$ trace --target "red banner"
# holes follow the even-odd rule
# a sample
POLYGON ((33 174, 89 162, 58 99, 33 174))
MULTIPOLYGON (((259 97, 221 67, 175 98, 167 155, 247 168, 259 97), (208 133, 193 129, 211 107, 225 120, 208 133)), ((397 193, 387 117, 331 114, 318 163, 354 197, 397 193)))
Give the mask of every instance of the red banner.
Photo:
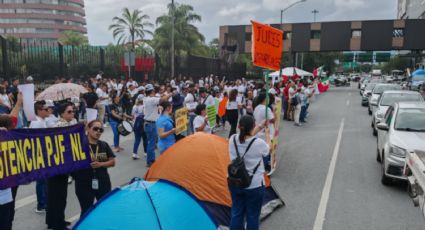
MULTIPOLYGON (((155 64, 155 59, 153 58, 136 58, 135 61, 135 71, 138 72, 151 72, 154 70, 155 64)), ((128 72, 128 66, 124 64, 124 58, 121 58, 120 60, 121 68, 123 72, 128 72)))

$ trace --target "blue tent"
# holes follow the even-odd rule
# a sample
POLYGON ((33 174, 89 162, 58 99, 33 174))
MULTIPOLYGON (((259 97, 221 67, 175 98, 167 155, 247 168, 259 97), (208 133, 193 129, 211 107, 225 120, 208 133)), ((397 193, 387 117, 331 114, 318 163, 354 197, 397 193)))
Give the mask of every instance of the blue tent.
POLYGON ((182 188, 174 184, 164 181, 149 182, 137 179, 128 185, 114 190, 95 205, 96 206, 86 213, 75 226, 74 229, 79 230, 93 229, 124 230, 128 229, 147 230, 189 230, 194 229, 213 230, 218 228, 194 197, 182 188))
POLYGON ((412 73, 412 75, 413 77, 419 75, 425 75, 425 70, 423 69, 419 69, 415 71, 412 73))

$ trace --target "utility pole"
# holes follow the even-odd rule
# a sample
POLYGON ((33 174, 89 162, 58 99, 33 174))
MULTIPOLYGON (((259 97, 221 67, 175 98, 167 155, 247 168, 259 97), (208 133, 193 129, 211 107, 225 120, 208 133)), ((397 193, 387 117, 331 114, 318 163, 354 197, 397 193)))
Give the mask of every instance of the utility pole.
POLYGON ((175 21, 175 14, 174 12, 175 8, 174 4, 174 0, 172 0, 171 7, 172 26, 171 35, 171 77, 173 80, 175 73, 175 53, 174 48, 175 50, 174 43, 174 39, 175 21))
POLYGON ((316 22, 316 16, 319 12, 319 11, 315 9, 311 12, 314 14, 314 22, 316 22))

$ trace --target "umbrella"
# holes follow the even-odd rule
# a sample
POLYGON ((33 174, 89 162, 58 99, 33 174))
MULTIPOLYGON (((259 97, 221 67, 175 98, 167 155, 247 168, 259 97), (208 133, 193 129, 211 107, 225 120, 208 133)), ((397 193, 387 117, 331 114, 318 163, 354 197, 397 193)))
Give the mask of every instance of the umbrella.
POLYGON ((205 230, 217 230, 216 226, 201 205, 197 202, 196 198, 181 187, 166 181, 161 181, 147 182, 137 178, 128 185, 114 190, 103 198, 90 210, 86 213, 74 227, 75 230, 98 229, 120 230, 125 229, 154 230, 196 230, 200 229, 205 230))
POLYGON ((44 100, 48 100, 59 101, 70 98, 74 97, 78 97, 79 98, 81 94, 87 93, 87 90, 82 86, 77 84, 71 83, 61 83, 50 86, 38 95, 36 99, 37 101, 44 100))

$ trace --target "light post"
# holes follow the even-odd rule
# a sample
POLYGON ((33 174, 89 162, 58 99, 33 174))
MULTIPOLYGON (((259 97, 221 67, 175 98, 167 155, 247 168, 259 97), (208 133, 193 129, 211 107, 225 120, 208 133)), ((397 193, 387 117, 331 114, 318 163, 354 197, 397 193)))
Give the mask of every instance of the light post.
MULTIPOLYGON (((287 7, 281 10, 280 13, 280 26, 282 30, 283 22, 283 13, 294 6, 300 3, 306 2, 308 0, 300 0, 298 1, 293 3, 287 7)), ((282 75, 282 58, 281 60, 279 74, 280 78, 282 75)))
POLYGON ((175 71, 175 60, 174 43, 174 33, 175 21, 174 10, 175 12, 174 0, 172 0, 171 5, 171 17, 172 22, 171 37, 171 79, 174 79, 175 71))
POLYGON ((319 12, 319 11, 315 9, 311 12, 314 14, 314 22, 316 22, 316 16, 319 12))

